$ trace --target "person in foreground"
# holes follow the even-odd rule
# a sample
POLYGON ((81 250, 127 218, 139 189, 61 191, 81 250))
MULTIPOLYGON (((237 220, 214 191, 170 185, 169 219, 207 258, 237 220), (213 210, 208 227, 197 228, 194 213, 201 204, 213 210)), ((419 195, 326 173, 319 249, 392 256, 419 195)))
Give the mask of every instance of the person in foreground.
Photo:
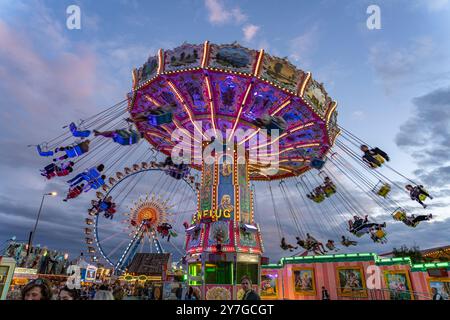
POLYGON ((48 281, 43 279, 37 279, 30 281, 22 290, 22 300, 51 300, 52 298, 52 292, 51 287, 48 281))
POLYGON ((261 300, 259 295, 251 288, 252 284, 252 283, 249 277, 247 276, 243 276, 241 280, 241 284, 242 288, 244 291, 245 292, 242 300, 261 300))

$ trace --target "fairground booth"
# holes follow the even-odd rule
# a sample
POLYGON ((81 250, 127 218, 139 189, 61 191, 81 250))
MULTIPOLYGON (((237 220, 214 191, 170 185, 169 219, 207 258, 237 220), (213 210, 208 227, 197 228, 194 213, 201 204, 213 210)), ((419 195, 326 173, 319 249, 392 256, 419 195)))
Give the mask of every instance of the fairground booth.
POLYGON ((412 264, 410 258, 381 258, 377 255, 372 253, 357 253, 353 254, 341 254, 282 258, 279 264, 271 264, 262 266, 261 292, 262 299, 321 300, 324 289, 327 291, 331 300, 350 300, 354 299, 369 300, 431 300, 436 293, 448 300, 450 295, 450 262, 419 264, 412 264))

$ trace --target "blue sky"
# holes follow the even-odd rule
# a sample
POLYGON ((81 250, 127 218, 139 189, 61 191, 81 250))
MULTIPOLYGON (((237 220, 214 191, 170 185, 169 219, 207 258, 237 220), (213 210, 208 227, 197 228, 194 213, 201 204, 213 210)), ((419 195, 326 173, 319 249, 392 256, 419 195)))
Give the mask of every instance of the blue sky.
MULTIPOLYGON (((172 48, 184 42, 201 43, 207 40, 216 43, 239 42, 245 46, 265 50, 274 55, 286 57, 300 68, 311 72, 316 79, 323 82, 329 93, 339 104, 339 123, 363 139, 388 151, 392 159, 391 165, 409 176, 425 181, 441 196, 441 205, 436 207, 439 217, 438 221, 423 226, 418 234, 398 227, 388 246, 419 244, 424 248, 448 243, 450 227, 446 196, 450 196, 449 140, 450 136, 450 2, 446 0, 339 1, 335 0, 309 1, 229 1, 221 0, 140 1, 134 0, 100 1, 32 1, 0 0, 0 122, 3 130, 0 171, 4 179, 0 186, 0 243, 13 234, 24 239, 32 226, 42 192, 62 186, 42 180, 36 170, 43 164, 26 145, 40 142, 44 138, 58 135, 63 124, 93 114, 123 99, 131 84, 131 69, 140 65, 159 48, 172 48), (81 30, 67 30, 66 25, 66 7, 73 4, 81 7, 81 30), (366 27, 367 7, 372 4, 380 5, 381 13, 381 30, 370 30, 366 27)), ((49 246, 65 248, 75 255, 83 249, 81 232, 82 218, 78 213, 87 205, 87 201, 69 209, 58 201, 49 201, 37 241, 49 246), (61 236, 70 235, 66 245, 61 245, 61 236)), ((274 257, 280 256, 276 245, 268 245, 268 254, 274 257)), ((367 245, 359 250, 372 251, 381 250, 367 245)), ((274 235, 267 231, 263 237, 270 240, 274 235)), ((263 212, 258 217, 271 214, 263 212)))

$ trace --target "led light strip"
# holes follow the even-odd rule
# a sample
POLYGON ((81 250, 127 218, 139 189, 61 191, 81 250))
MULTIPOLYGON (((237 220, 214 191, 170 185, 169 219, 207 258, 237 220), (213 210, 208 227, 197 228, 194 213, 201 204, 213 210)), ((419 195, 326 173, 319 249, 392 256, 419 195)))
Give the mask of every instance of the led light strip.
POLYGON ((211 117, 211 122, 213 126, 214 131, 217 137, 217 135, 215 121, 214 116, 215 112, 213 102, 213 98, 211 90, 211 86, 210 82, 209 77, 208 75, 205 75, 205 80, 208 94, 209 98, 210 111, 211 117))
POLYGON ((191 122, 198 131, 203 137, 203 138, 207 139, 205 135, 203 133, 201 129, 199 129, 193 118, 191 111, 188 107, 175 86, 170 80, 166 80, 169 85, 172 89, 176 95, 178 99, 182 105, 184 109, 187 113, 191 122))
POLYGON ((287 101, 283 102, 281 106, 276 109, 276 110, 269 115, 273 116, 283 109, 292 102, 291 101, 288 97, 287 101))
POLYGON ((233 136, 240 118, 242 111, 248 97, 250 91, 252 87, 252 83, 251 82, 248 86, 242 102, 236 119, 235 123, 234 123, 232 131, 229 137, 228 141, 230 141, 233 136))

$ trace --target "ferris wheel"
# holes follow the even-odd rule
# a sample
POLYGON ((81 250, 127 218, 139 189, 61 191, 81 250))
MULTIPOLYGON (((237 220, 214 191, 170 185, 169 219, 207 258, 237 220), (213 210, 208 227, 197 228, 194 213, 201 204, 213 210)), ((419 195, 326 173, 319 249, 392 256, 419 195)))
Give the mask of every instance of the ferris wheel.
POLYGON ((95 259, 102 258, 118 272, 124 272, 137 252, 169 253, 183 256, 182 245, 182 237, 178 238, 183 222, 190 219, 191 215, 195 212, 195 177, 186 175, 180 179, 175 179, 164 169, 158 166, 156 162, 152 161, 134 165, 121 171, 116 172, 115 176, 110 178, 103 190, 96 193, 96 198, 91 201, 92 207, 88 209, 88 216, 85 221, 87 225, 85 229, 85 239, 88 251, 95 259))

